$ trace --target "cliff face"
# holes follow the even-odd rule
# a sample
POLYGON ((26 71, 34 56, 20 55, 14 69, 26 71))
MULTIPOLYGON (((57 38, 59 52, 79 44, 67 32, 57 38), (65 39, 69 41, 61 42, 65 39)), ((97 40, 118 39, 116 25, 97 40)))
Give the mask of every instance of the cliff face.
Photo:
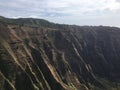
POLYGON ((120 29, 112 27, 101 27, 103 26, 96 27, 82 26, 84 27, 76 26, 62 25, 54 24, 44 20, 34 19, 17 19, 11 20, 13 19, 0 18, 0 90, 119 90, 120 88, 120 29))

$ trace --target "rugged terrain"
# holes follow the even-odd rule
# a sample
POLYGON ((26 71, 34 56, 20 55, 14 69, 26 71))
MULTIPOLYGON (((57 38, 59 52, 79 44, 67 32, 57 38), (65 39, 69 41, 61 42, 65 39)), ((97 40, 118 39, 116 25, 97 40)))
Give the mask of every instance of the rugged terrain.
POLYGON ((107 27, 99 26, 95 27, 91 26, 85 26, 65 25, 55 24, 42 19, 23 18, 15 19, 11 19, 0 17, 0 90, 120 90, 120 28, 112 27, 107 27))

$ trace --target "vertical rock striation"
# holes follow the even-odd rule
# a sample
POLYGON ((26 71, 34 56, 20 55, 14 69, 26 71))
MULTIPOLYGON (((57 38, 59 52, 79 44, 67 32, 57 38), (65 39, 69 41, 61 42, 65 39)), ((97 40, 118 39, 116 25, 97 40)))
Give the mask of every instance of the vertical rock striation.
POLYGON ((119 90, 120 88, 120 33, 120 29, 113 27, 105 27, 101 26, 97 27, 87 26, 75 26, 54 24, 44 20, 34 19, 14 19, 0 18, 0 90, 119 90))

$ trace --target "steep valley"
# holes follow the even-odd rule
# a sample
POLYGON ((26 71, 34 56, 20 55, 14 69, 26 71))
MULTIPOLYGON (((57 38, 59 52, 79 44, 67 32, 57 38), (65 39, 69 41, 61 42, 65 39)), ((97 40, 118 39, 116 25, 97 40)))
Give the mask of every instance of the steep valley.
POLYGON ((0 20, 0 90, 120 90, 120 28, 103 26, 83 26, 55 24, 41 19, 24 18, 16 19, 10 19, 1 17, 0 20))

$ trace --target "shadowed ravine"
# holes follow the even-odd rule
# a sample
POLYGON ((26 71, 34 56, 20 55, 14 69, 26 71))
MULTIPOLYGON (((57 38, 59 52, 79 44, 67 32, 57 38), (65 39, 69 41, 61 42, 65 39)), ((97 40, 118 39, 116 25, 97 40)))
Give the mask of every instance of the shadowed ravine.
POLYGON ((0 90, 120 90, 120 29, 115 27, 108 27, 100 26, 96 27, 90 26, 63 25, 51 23, 47 21, 40 19, 34 19, 30 18, 22 19, 9 19, 1 17, 0 20, 0 90))

